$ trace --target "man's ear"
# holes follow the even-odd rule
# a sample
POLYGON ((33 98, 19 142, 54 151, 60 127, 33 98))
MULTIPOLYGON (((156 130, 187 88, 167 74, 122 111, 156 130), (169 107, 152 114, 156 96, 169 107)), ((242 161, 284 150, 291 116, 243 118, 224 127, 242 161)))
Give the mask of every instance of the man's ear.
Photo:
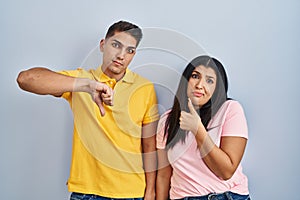
POLYGON ((105 39, 101 39, 100 44, 99 42, 100 50, 102 53, 103 51, 103 47, 105 43, 105 39))

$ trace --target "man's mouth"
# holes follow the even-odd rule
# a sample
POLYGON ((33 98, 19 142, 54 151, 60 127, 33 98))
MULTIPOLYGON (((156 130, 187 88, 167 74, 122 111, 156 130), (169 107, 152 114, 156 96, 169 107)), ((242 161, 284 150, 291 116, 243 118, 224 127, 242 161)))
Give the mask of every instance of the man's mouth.
POLYGON ((114 59, 113 63, 118 66, 123 66, 123 63, 122 63, 118 61, 115 61, 114 59))

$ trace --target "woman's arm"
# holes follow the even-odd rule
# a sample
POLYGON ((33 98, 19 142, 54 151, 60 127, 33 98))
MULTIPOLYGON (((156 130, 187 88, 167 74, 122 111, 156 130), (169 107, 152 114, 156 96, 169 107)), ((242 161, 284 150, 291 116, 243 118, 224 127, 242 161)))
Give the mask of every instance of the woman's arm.
POLYGON ((207 166, 215 175, 224 180, 227 180, 231 178, 239 165, 243 156, 247 141, 247 138, 237 137, 231 137, 227 136, 225 137, 221 137, 220 147, 217 147, 209 136, 205 129, 203 131, 199 126, 199 129, 195 136, 199 149, 204 161, 207 166))
POLYGON ((169 199, 170 183, 172 172, 172 168, 168 160, 167 154, 166 150, 162 149, 160 149, 157 151, 158 159, 158 167, 156 183, 156 200, 165 200, 169 199))
POLYGON ((242 137, 229 136, 221 137, 220 147, 216 146, 208 134, 198 115, 190 101, 189 101, 188 105, 191 112, 189 113, 182 111, 180 119, 180 127, 185 130, 190 130, 195 136, 200 152, 202 156, 203 160, 208 167, 215 175, 224 180, 230 179, 236 170, 240 163, 244 153, 246 147, 247 139, 242 137))

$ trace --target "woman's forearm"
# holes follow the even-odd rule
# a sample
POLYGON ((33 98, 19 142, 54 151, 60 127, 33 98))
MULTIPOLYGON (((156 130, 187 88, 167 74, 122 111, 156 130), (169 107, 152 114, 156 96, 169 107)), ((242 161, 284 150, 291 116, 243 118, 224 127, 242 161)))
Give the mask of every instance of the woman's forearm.
POLYGON ((220 147, 216 146, 211 138, 206 131, 204 127, 200 125, 198 129, 197 134, 195 135, 199 150, 204 161, 207 166, 215 175, 224 180, 227 180, 231 178, 238 166, 242 158, 246 144, 247 140, 245 138, 237 137, 222 137, 220 147))

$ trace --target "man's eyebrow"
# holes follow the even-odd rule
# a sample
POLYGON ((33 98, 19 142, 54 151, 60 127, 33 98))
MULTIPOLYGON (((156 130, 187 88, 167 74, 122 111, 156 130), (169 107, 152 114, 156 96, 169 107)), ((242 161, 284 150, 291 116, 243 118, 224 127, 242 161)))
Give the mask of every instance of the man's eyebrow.
MULTIPOLYGON (((116 39, 111 40, 113 41, 119 44, 119 45, 124 46, 124 44, 123 44, 119 41, 116 39)), ((126 48, 135 49, 137 48, 134 46, 129 46, 126 48)))
POLYGON ((113 39, 113 41, 123 46, 123 44, 119 41, 115 39, 113 39))

